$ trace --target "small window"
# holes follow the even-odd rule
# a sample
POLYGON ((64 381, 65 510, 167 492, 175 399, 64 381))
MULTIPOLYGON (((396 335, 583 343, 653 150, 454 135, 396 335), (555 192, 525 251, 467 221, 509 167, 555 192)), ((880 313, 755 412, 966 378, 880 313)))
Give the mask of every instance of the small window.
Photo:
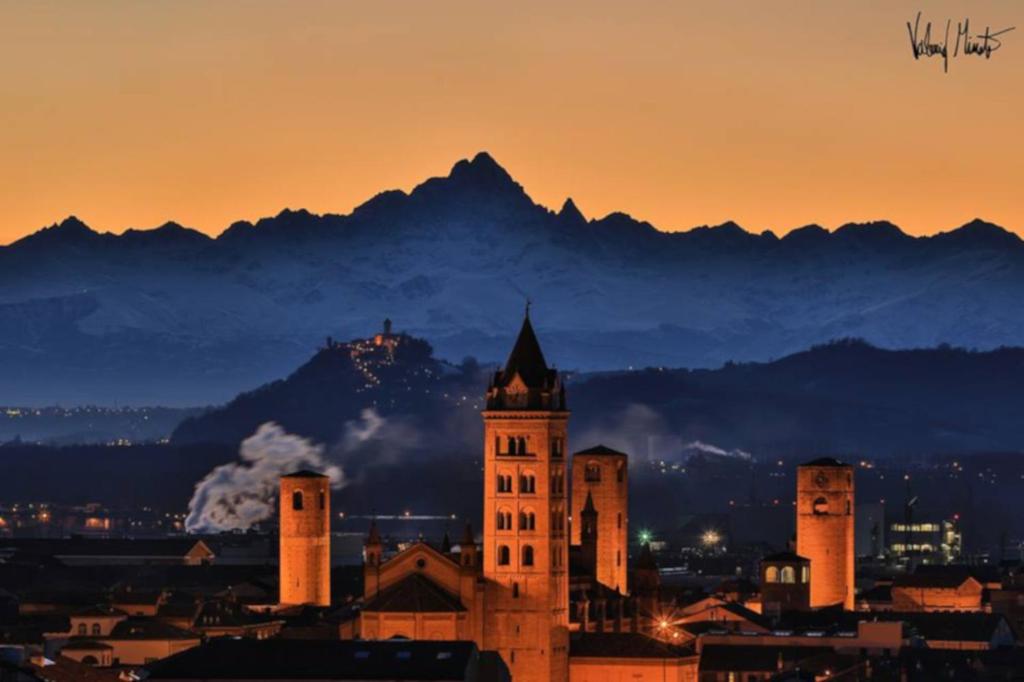
POLYGON ((519 529, 530 531, 535 530, 535 513, 531 511, 520 512, 520 519, 519 529))
POLYGON ((622 516, 621 512, 617 514, 617 529, 621 529, 622 527, 622 516))
POLYGON ((79 623, 77 630, 78 630, 78 634, 82 636, 87 635, 87 625, 83 623, 81 623, 80 625, 79 623))
POLYGON ((292 498, 292 509, 298 511, 303 509, 303 495, 301 491, 294 491, 292 498))
POLYGON ((621 550, 617 550, 616 555, 616 567, 621 566, 621 550))
POLYGON ((625 477, 625 467, 623 463, 619 462, 616 469, 616 476, 617 482, 623 482, 625 477))
POLYGON ((818 515, 825 515, 829 513, 829 507, 827 499, 823 497, 819 497, 814 500, 812 510, 813 514, 818 515))
POLYGON ((95 622, 92 626, 92 634, 93 636, 97 636, 101 634, 101 628, 100 624, 96 623, 95 622))
POLYGON ((780 578, 782 583, 789 584, 795 583, 795 569, 791 566, 786 566, 781 569, 780 574, 780 578))
POLYGON ((519 596, 519 583, 515 581, 512 585, 512 594, 513 598, 518 598, 519 596))
POLYGON ((524 545, 522 552, 522 566, 534 566, 534 551, 531 545, 524 545))
POLYGON ((518 437, 518 455, 527 455, 527 445, 525 437, 518 437))
POLYGON ((319 493, 318 499, 319 509, 324 510, 326 506, 326 499, 325 492, 321 490, 319 493))
POLYGON ((509 547, 505 545, 498 546, 497 561, 498 565, 502 566, 506 566, 510 564, 510 551, 509 547))
POLYGON ((585 465, 584 474, 584 480, 588 482, 601 482, 601 472, 600 465, 596 462, 589 462, 585 465))
POLYGON ((809 582, 809 567, 803 566, 801 569, 801 578, 800 582, 805 584, 809 582))
POLYGON ((768 566, 765 571, 765 582, 770 583, 774 583, 778 582, 778 571, 777 567, 773 566, 768 566))
POLYGON ((520 477, 520 493, 532 494, 535 493, 536 487, 536 480, 534 474, 522 474, 520 477))

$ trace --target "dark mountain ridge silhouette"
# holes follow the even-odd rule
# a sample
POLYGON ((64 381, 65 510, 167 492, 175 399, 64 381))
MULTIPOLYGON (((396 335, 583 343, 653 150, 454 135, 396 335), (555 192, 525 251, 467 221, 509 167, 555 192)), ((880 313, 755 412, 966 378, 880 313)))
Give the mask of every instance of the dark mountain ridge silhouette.
MULTIPOLYGON (((1024 437, 1015 420, 1024 406, 1024 348, 1004 348, 983 352, 946 348, 893 351, 877 348, 859 339, 835 341, 767 363, 731 363, 716 370, 650 369, 570 376, 567 392, 575 443, 607 442, 638 457, 674 460, 694 441, 750 452, 762 458, 833 455, 870 457, 1024 450, 1024 437)), ((407 449, 422 456, 476 451, 481 435, 479 414, 490 368, 470 362, 457 367, 434 358, 427 342, 402 336, 405 345, 369 388, 348 344, 321 350, 286 378, 241 395, 225 405, 181 423, 171 440, 177 444, 217 443, 232 446, 272 419, 288 430, 329 445, 342 441, 349 423, 370 408, 384 418, 415 426, 417 445, 407 449)))
POLYGON ((96 232, 74 216, 0 249, 0 374, 0 400, 21 405, 81 402, 184 405, 217 402, 284 374, 304 360, 325 335, 353 337, 390 315, 412 334, 429 339, 443 357, 456 362, 467 354, 493 361, 505 353, 525 298, 535 300, 535 318, 551 340, 549 351, 561 367, 594 370, 650 365, 713 367, 729 360, 767 360, 839 337, 854 336, 891 348, 932 346, 944 342, 983 349, 1016 344, 1024 337, 1024 309, 1016 302, 1024 280, 1024 243, 1014 234, 981 219, 930 237, 911 237, 889 222, 848 223, 831 232, 810 224, 779 237, 770 231, 754 235, 733 222, 667 233, 622 212, 589 219, 570 198, 558 211, 539 206, 492 157, 483 152, 410 190, 382 192, 343 216, 288 209, 255 222, 236 222, 214 238, 174 223, 117 235, 96 232))

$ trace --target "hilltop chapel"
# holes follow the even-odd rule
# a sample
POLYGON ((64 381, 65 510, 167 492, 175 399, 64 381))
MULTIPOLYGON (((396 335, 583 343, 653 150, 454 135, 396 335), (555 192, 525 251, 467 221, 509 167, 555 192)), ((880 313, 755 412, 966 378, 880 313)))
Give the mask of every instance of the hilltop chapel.
POLYGON ((697 656, 693 650, 654 638, 659 574, 646 545, 628 581, 628 456, 602 445, 578 452, 572 457, 570 489, 567 438, 569 412, 565 387, 557 369, 548 367, 527 313, 505 367, 494 374, 487 389, 484 422, 483 535, 480 544, 468 524, 460 543, 453 547, 447 537, 438 547, 421 541, 385 561, 381 539, 375 524, 371 526, 364 548, 364 604, 354 634, 364 639, 471 640, 482 650, 498 651, 516 682, 549 682, 652 679, 685 681, 697 679, 697 656))

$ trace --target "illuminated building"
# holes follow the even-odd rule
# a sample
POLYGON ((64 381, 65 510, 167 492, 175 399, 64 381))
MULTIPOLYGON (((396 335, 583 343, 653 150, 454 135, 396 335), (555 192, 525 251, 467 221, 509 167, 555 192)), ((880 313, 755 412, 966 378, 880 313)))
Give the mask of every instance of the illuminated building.
POLYGON ((300 471, 280 478, 280 602, 284 604, 330 606, 330 504, 329 477, 309 471, 300 471))
MULTIPOLYGON (((571 603, 569 589, 569 517, 566 455, 568 412, 564 387, 557 371, 548 367, 527 316, 504 368, 494 374, 487 390, 484 423, 484 491, 482 548, 469 529, 456 547, 416 542, 385 561, 380 535, 372 524, 364 549, 364 602, 352 635, 367 639, 473 640, 481 650, 498 652, 517 682, 601 682, 624 679, 692 680, 697 672, 694 651, 655 641, 641 633, 650 628, 649 619, 641 623, 637 600, 630 601, 631 619, 626 619, 626 596, 590 576, 579 576, 579 597, 571 603), (570 603, 581 620, 570 623, 570 603)), ((608 517, 618 531, 617 510, 622 510, 622 537, 625 542, 625 471, 616 475, 617 462, 627 465, 621 453, 596 454, 608 463, 615 503, 606 514, 598 507, 598 493, 582 494, 580 522, 590 521, 573 553, 589 553, 597 565, 601 550, 602 517, 608 517)), ((657 610, 658 574, 648 548, 641 560, 636 591, 650 615, 657 610)))
POLYGON ((809 610, 810 604, 810 560, 793 552, 786 551, 763 557, 761 569, 761 591, 762 613, 769 615, 777 615, 784 612, 809 610))
MULTIPOLYGON (((572 464, 572 498, 574 507, 573 518, 577 517, 586 500, 590 499, 597 514, 596 542, 596 578, 601 584, 624 593, 628 593, 627 570, 628 540, 628 455, 600 445, 574 454, 572 464)), ((581 524, 575 522, 572 526, 572 543, 578 546, 581 542, 581 524)))
POLYGON ((810 560, 810 606, 814 608, 839 604, 851 611, 854 607, 854 492, 853 467, 830 458, 821 458, 799 466, 797 474, 797 548, 797 554, 810 560))
POLYGON ((483 574, 489 585, 488 610, 498 616, 488 621, 484 633, 484 649, 496 649, 508 664, 514 680, 566 680, 568 675, 568 511, 566 489, 566 451, 568 416, 565 392, 557 371, 549 369, 527 316, 505 368, 495 374, 488 390, 484 421, 485 463, 483 574))
POLYGON ((957 519, 948 520, 897 522, 889 524, 888 541, 888 548, 890 555, 896 558, 917 559, 924 563, 951 563, 960 557, 962 548, 962 537, 957 519))

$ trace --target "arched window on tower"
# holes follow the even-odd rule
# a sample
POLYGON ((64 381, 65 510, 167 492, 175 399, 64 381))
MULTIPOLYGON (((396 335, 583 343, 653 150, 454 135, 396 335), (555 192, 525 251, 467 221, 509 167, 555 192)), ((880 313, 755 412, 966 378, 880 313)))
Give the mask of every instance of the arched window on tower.
POLYGON ((507 440, 508 440, 508 454, 513 455, 517 454, 516 438, 509 436, 507 440))
POLYGON ((99 623, 93 623, 92 628, 92 635, 95 636, 99 636, 101 633, 101 627, 99 623))
POLYGON ((522 551, 522 566, 534 566, 534 551, 532 545, 524 545, 522 551))
POLYGON ((801 576, 800 583, 809 583, 809 566, 801 566, 801 576))
POLYGON ((601 472, 600 465, 596 462, 591 461, 585 465, 584 474, 584 480, 588 482, 600 482, 601 478, 601 472))
POLYGON ((512 493, 512 478, 511 474, 499 473, 497 477, 497 493, 512 493))
POLYGON ((520 517, 519 530, 526 530, 530 531, 535 530, 535 512, 527 510, 520 512, 520 517))
POLYGON ((512 530, 512 516, 511 511, 502 509, 498 511, 496 519, 497 530, 512 530))
POLYGON ((87 625, 84 623, 80 623, 77 628, 79 636, 83 636, 87 635, 87 625))
POLYGON ((780 574, 780 581, 783 583, 790 584, 795 583, 795 569, 791 566, 786 566, 781 569, 780 574))
POLYGON ((325 510, 326 500, 325 492, 321 490, 319 493, 318 501, 320 510, 325 510))
POLYGON ((523 473, 520 477, 520 493, 534 494, 536 490, 536 479, 534 474, 530 473, 523 473))
POLYGON ((518 455, 527 455, 527 448, 526 439, 523 437, 518 437, 518 455))
POLYGON ((506 566, 510 564, 510 550, 508 546, 504 545, 500 545, 498 548, 497 557, 497 561, 498 565, 502 566, 506 566))
POLYGON ((765 571, 765 581, 768 583, 774 583, 778 582, 778 571, 777 567, 773 566, 768 566, 765 571))
POLYGON ((819 497, 814 500, 812 508, 813 515, 824 515, 829 513, 829 507, 827 499, 824 497, 819 497))
POLYGON ((293 492, 292 499, 292 509, 298 511, 303 509, 303 495, 301 491, 297 490, 293 492))

